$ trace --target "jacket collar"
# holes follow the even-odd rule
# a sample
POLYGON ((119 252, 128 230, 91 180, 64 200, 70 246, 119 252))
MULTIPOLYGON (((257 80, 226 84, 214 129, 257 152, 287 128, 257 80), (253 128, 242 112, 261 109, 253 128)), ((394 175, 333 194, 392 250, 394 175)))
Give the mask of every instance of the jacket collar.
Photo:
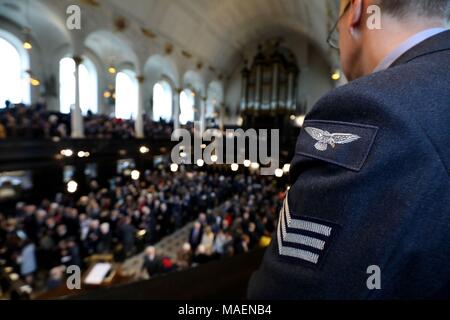
POLYGON ((391 66, 392 67, 403 64, 407 63, 417 58, 427 55, 446 50, 450 50, 450 30, 440 33, 420 43, 411 49, 406 52, 395 61, 391 66))

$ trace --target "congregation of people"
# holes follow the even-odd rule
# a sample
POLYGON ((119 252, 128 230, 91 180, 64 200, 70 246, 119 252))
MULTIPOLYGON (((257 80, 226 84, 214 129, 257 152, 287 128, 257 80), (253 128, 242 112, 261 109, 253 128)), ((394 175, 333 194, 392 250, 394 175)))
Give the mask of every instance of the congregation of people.
POLYGON ((268 245, 283 195, 273 178, 254 175, 226 175, 220 172, 190 171, 184 170, 174 173, 163 170, 152 170, 142 174, 139 180, 135 181, 128 175, 123 174, 112 179, 109 186, 101 186, 93 179, 89 185, 89 193, 75 195, 59 194, 50 200, 45 199, 35 204, 18 203, 14 211, 0 213, 0 260, 4 266, 11 266, 30 286, 44 290, 53 289, 63 282, 65 266, 78 265, 85 271, 87 258, 97 254, 111 254, 118 263, 146 249, 144 266, 150 277, 172 271, 185 269, 217 259, 247 252, 259 245, 268 245), (159 241, 193 221, 193 228, 186 242, 179 251, 176 259, 160 256, 153 246, 159 241))
MULTIPOLYGON (((7 101, 4 108, 0 110, 0 140, 11 139, 45 139, 58 138, 63 139, 70 138, 71 134, 71 122, 70 115, 56 112, 47 111, 45 104, 38 104, 30 106, 19 104, 15 105, 7 101)), ((128 119, 121 119, 99 114, 94 114, 90 111, 83 117, 84 123, 84 137, 94 139, 128 139, 135 138, 135 124, 134 120, 128 119)), ((152 138, 158 137, 169 138, 173 130, 173 124, 162 120, 157 122, 150 119, 144 115, 144 133, 145 137, 152 138)))
POLYGON ((176 257, 173 261, 167 257, 159 256, 154 246, 149 246, 146 250, 145 255, 144 268, 150 276, 168 272, 197 266, 226 257, 230 257, 248 252, 257 247, 267 247, 270 243, 275 226, 278 212, 285 192, 280 191, 274 180, 268 177, 250 176, 246 178, 241 177, 236 186, 238 193, 234 195, 217 208, 200 213, 189 233, 189 237, 178 251, 176 257))

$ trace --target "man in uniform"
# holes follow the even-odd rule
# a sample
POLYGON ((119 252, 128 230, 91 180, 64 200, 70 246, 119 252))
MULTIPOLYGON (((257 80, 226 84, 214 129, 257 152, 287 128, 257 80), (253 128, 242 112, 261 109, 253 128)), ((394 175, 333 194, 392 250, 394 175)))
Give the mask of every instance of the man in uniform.
POLYGON ((384 299, 439 298, 449 297, 450 268, 450 32, 447 28, 450 0, 342 0, 340 17, 333 32, 338 33, 335 43, 330 33, 329 44, 340 47, 342 67, 350 83, 332 91, 319 101, 307 117, 298 140, 291 170, 292 185, 286 197, 276 233, 259 270, 251 278, 248 294, 250 299, 384 299), (381 11, 381 28, 374 28, 369 20, 378 7, 381 11))

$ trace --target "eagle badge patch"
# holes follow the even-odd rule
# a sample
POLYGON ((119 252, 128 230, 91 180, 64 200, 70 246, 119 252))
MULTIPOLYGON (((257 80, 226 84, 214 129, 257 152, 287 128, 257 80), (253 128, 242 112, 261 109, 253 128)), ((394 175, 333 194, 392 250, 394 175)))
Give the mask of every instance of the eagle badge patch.
POLYGON ((362 138, 358 135, 346 133, 336 133, 332 134, 327 131, 311 127, 304 128, 308 134, 314 139, 318 142, 313 146, 319 151, 326 151, 329 144, 333 149, 339 144, 346 144, 351 143, 362 138))
POLYGON ((301 132, 297 142, 296 151, 296 155, 322 160, 354 171, 360 171, 366 161, 375 141, 379 128, 369 125, 334 121, 318 120, 306 120, 304 124, 304 128, 301 132))

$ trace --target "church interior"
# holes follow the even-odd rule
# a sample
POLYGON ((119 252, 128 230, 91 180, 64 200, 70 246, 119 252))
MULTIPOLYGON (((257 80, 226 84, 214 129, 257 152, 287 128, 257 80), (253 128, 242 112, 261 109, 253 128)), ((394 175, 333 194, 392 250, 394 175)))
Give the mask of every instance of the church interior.
MULTIPOLYGON (((306 115, 324 93, 347 82, 340 68, 338 52, 327 44, 326 38, 338 15, 339 1, 320 0, 0 0, 0 299, 128 298, 185 299, 244 298, 249 276, 257 268, 274 232, 285 192, 289 187, 289 170, 297 138, 306 115), (264 164, 248 152, 230 162, 220 158, 216 149, 208 161, 182 148, 178 151, 181 161, 174 161, 173 153, 178 142, 175 131, 197 135, 209 130, 221 136, 238 129, 247 130, 279 130, 279 155, 272 175, 261 174, 264 164)), ((200 150, 210 149, 207 141, 201 141, 200 150)))

